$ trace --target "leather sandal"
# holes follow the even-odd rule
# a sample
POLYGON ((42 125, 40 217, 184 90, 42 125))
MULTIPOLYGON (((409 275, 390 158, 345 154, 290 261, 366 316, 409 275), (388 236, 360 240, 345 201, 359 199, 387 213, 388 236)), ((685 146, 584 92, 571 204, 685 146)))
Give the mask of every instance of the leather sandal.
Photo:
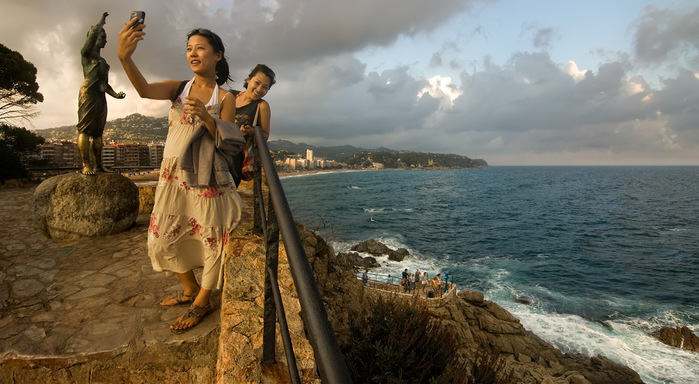
POLYGON ((210 303, 205 306, 197 306, 193 304, 190 307, 185 313, 172 324, 170 329, 173 333, 180 334, 185 332, 189 330, 198 324, 209 314, 214 310, 212 305, 210 303), (174 329, 171 327, 178 323, 182 322, 188 319, 195 319, 195 321, 191 324, 185 328, 178 329, 174 329))
POLYGON ((160 305, 163 306, 172 306, 185 304, 189 303, 193 303, 194 300, 200 291, 198 291, 190 295, 185 294, 182 292, 178 292, 171 295, 161 300, 160 305), (169 300, 175 300, 175 303, 171 304, 164 304, 162 303, 169 300))

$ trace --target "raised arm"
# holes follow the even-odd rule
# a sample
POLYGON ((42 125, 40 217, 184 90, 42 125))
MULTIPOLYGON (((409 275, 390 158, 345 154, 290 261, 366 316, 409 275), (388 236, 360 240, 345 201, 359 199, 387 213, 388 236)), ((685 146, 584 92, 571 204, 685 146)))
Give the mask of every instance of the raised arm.
POLYGON ((91 27, 89 31, 84 45, 81 51, 81 55, 84 56, 90 55, 93 51, 99 34, 106 22, 107 12, 104 12, 99 22, 91 27))
POLYGON ((133 60, 132 56, 136 49, 139 41, 144 39, 145 32, 143 30, 146 24, 141 24, 134 29, 133 25, 139 20, 135 17, 125 24, 119 33, 117 55, 130 81, 140 96, 143 98, 162 100, 172 100, 177 95, 174 95, 181 81, 172 80, 168 80, 161 82, 149 83, 145 78, 133 60))

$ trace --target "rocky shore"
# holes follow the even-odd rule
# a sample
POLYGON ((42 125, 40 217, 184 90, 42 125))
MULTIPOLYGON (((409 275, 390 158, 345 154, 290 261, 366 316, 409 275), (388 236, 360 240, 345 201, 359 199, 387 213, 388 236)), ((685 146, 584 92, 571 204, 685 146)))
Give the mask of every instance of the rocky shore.
MULTIPOLYGON (((486 346, 491 352, 498 352, 506 359, 508 369, 512 369, 517 383, 602 384, 643 383, 635 370, 614 362, 603 356, 589 356, 563 353, 524 328, 518 319, 496 303, 484 299, 481 293, 462 289, 452 300, 430 309, 433 316, 454 328, 459 338, 459 356, 468 361, 473 361, 478 345, 486 346)), ((355 276, 351 260, 342 254, 337 255, 324 239, 298 225, 311 266, 326 304, 328 315, 340 340, 345 342, 349 336, 350 319, 356 316, 362 316, 367 298, 367 290, 355 276)))

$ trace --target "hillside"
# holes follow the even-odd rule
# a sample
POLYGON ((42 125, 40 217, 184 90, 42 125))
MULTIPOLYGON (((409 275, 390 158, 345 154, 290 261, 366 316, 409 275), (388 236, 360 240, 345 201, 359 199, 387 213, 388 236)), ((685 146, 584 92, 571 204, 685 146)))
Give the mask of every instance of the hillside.
POLYGON ((316 146, 304 143, 298 143, 298 144, 285 140, 272 140, 267 143, 270 150, 277 151, 285 151, 305 156, 306 150, 309 149, 313 150, 315 157, 319 157, 331 160, 342 161, 350 157, 359 152, 365 151, 388 152, 392 150, 383 147, 375 149, 370 149, 355 147, 350 145, 323 147, 316 146))
MULTIPOLYGON (((461 155, 399 151, 381 147, 374 149, 361 148, 347 145, 322 147, 303 143, 295 143, 285 140, 272 140, 267 143, 271 151, 295 154, 305 157, 307 149, 312 149, 315 157, 347 163, 355 167, 369 166, 373 163, 382 163, 388 168, 418 167, 423 168, 476 168, 488 165, 483 159, 471 159, 461 155)), ((137 114, 132 115, 106 122, 103 138, 105 142, 130 143, 164 143, 167 135, 168 126, 167 117, 156 118, 137 114)), ((38 130, 33 131, 48 140, 68 140, 75 141, 77 137, 76 127, 72 125, 38 130)))
POLYGON ((483 160, 474 160, 467 157, 453 154, 444 154, 388 150, 390 151, 365 151, 359 152, 344 160, 346 164, 353 168, 367 168, 371 167, 373 163, 381 163, 386 168, 480 168, 488 164, 483 160))
MULTIPOLYGON (((103 138, 105 142, 130 143, 160 143, 164 142, 167 135, 168 126, 167 117, 162 117, 158 118, 146 116, 139 114, 132 114, 132 115, 106 122, 103 138)), ((77 131, 75 125, 36 130, 34 132, 48 140, 70 140, 75 141, 77 138, 77 131)))

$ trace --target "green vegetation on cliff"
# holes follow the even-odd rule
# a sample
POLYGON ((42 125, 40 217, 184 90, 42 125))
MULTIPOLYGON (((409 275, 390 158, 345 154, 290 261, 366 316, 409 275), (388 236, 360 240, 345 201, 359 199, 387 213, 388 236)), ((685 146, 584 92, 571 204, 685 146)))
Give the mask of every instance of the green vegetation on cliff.
POLYGON ((474 160, 467 157, 453 154, 444 154, 402 151, 385 151, 379 152, 363 151, 354 154, 343 161, 351 167, 363 168, 370 167, 376 163, 380 163, 386 168, 479 168, 487 164, 483 161, 474 160))
MULTIPOLYGON (((116 142, 121 144, 142 143, 164 143, 167 136, 168 126, 167 117, 162 117, 158 118, 146 116, 139 114, 133 114, 123 118, 107 121, 105 127, 103 138, 105 142, 116 142)), ((43 137, 48 140, 57 141, 63 140, 74 141, 77 139, 77 131, 75 125, 36 130, 35 133, 43 137)))
POLYGON ((393 298, 385 299, 380 296, 376 299, 367 301, 368 313, 367 317, 351 318, 351 337, 341 347, 354 383, 417 383, 484 384, 507 384, 514 383, 514 372, 506 366, 505 359, 498 353, 492 353, 481 347, 477 348, 476 357, 472 363, 462 360, 458 353, 459 336, 454 328, 432 316, 426 305, 418 300, 410 303, 393 298))

